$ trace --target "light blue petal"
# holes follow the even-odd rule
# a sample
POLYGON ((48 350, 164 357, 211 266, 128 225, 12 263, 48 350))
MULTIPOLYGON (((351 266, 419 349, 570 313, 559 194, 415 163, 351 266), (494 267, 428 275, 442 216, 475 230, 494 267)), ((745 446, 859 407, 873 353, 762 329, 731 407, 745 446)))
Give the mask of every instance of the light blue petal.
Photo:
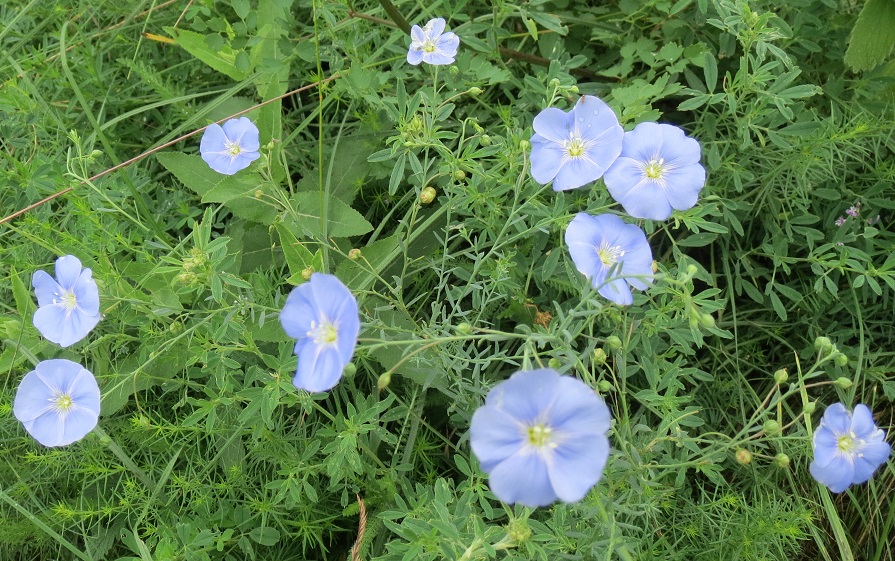
POLYGON ((436 44, 436 51, 453 59, 456 55, 459 47, 460 41, 459 37, 454 32, 449 32, 442 35, 438 40, 436 44))
POLYGON ((536 133, 547 140, 560 144, 570 139, 572 124, 572 115, 557 108, 550 107, 543 110, 533 119, 533 128, 536 133))
POLYGON ((211 165, 206 158, 206 153, 219 153, 224 151, 228 140, 221 126, 215 123, 211 123, 205 130, 200 142, 200 151, 203 159, 211 165))
POLYGON ((599 286, 594 282, 594 286, 602 296, 618 305, 631 305, 633 302, 633 296, 627 282, 623 279, 607 280, 599 286))
POLYGON ((592 160, 581 157, 568 159, 557 173, 554 179, 553 186, 553 191, 563 191, 578 188, 598 179, 603 175, 605 168, 601 166, 592 160))
POLYGON ((553 180, 563 164, 563 156, 565 152, 561 145, 535 133, 531 139, 532 148, 531 157, 531 174, 536 181, 541 184, 546 184, 553 180))
POLYGON ((232 142, 238 144, 243 151, 251 152, 259 150, 260 146, 258 129, 250 119, 246 117, 239 117, 227 121, 221 126, 226 137, 232 142))
POLYGON ((558 382, 557 396, 549 410, 547 422, 550 427, 565 434, 586 437, 603 436, 609 430, 611 417, 610 412, 602 398, 598 396, 594 390, 582 381, 568 376, 561 376, 558 382))
POLYGON ((579 213, 573 219, 568 226, 565 233, 565 241, 570 255, 577 270, 588 278, 592 278, 605 268, 599 257, 597 251, 602 240, 602 229, 594 217, 584 213, 579 213))
POLYGON ((882 440, 880 440, 873 442, 869 442, 863 446, 860 452, 862 460, 874 466, 878 466, 888 461, 891 454, 891 446, 886 442, 882 440))
POLYGON ((99 305, 100 307, 98 287, 92 276, 92 271, 88 268, 84 268, 74 286, 74 293, 78 308, 84 313, 88 315, 95 316, 99 316, 99 305))
POLYGON ((509 504, 517 503, 531 507, 547 506, 558 498, 552 487, 545 463, 539 455, 532 453, 519 453, 498 464, 490 473, 489 484, 491 491, 502 501, 509 504))
POLYGON ((443 33, 446 26, 446 21, 442 18, 434 18, 428 22, 425 27, 425 30, 428 36, 434 39, 441 35, 443 33))
POLYGON ((202 159, 216 172, 226 175, 232 175, 241 169, 237 165, 233 156, 227 152, 203 152, 201 155, 202 159))
MULTIPOLYGON (((39 308, 34 314, 32 321, 34 326, 36 327, 43 337, 54 343, 61 344, 62 341, 68 341, 72 336, 70 330, 65 329, 68 322, 65 309, 59 306, 50 304, 39 308)), ((73 343, 68 343, 65 347, 73 343)))
POLYGON ((323 273, 314 273, 308 282, 297 288, 309 291, 308 298, 318 310, 318 320, 325 318, 331 322, 335 322, 344 316, 351 315, 357 316, 358 310, 356 300, 352 293, 336 276, 323 273))
POLYGON ((304 346, 298 357, 298 368, 292 384, 296 387, 311 392, 321 392, 329 390, 336 385, 342 376, 346 364, 341 358, 337 348, 330 346, 320 347, 312 343, 304 346))
POLYGON ((59 285, 67 290, 71 290, 75 285, 82 271, 82 267, 81 263, 77 257, 70 255, 58 258, 55 264, 56 280, 59 285))
POLYGON ((418 25, 413 25, 410 34, 413 42, 418 43, 424 43, 426 40, 426 34, 424 30, 418 25))
POLYGON ((63 426, 62 440, 55 446, 64 446, 80 440, 96 427, 98 420, 98 415, 94 412, 87 409, 80 408, 74 409, 74 407, 64 419, 63 426))
POLYGON ((496 465, 517 453, 521 451, 524 445, 524 425, 499 408, 484 406, 477 409, 472 418, 470 426, 470 445, 481 465, 483 471, 487 473, 493 470, 496 465))
POLYGON ((612 145, 613 150, 617 147, 613 161, 621 150, 624 131, 620 125, 618 119, 612 109, 600 99, 594 96, 585 95, 580 98, 573 108, 571 116, 573 128, 586 140, 596 140, 605 145, 612 145))
POLYGON ((846 409, 842 403, 836 403, 827 408, 822 418, 821 423, 823 424, 837 436, 845 434, 850 430, 852 419, 851 413, 846 409))
POLYGON ((820 467, 826 467, 838 454, 838 443, 837 438, 825 425, 820 425, 815 431, 813 438, 814 458, 814 462, 820 467))
POLYGON ((666 184, 665 195, 669 203, 677 210, 686 210, 695 206, 698 199, 698 195, 704 186, 706 177, 705 169, 699 164, 692 165, 669 170, 665 176, 666 184))
POLYGON ((874 421, 871 410, 865 404, 859 404, 855 406, 852 416, 850 431, 854 433, 858 438, 865 439, 877 431, 877 427, 874 421))
POLYGON ((422 50, 412 47, 408 51, 407 58, 407 62, 412 65, 419 65, 423 60, 424 54, 422 50))
POLYGON ((61 294, 63 289, 59 285, 49 274, 42 270, 38 270, 33 274, 32 281, 32 285, 35 291, 39 306, 51 305, 61 294))
POLYGON ((836 493, 840 493, 849 487, 853 483, 854 469, 854 465, 845 458, 838 457, 825 466, 821 466, 813 462, 809 465, 809 470, 814 479, 826 486, 832 491, 836 493))
POLYGON ((513 418, 527 425, 542 419, 555 399, 558 387, 559 374, 550 368, 516 372, 508 379, 496 385, 489 393, 486 399, 486 405, 503 411, 513 418))
POLYGON ((98 416, 100 412, 101 400, 100 390, 96 380, 92 373, 79 365, 77 365, 80 370, 72 380, 69 386, 68 392, 72 399, 73 403, 77 406, 79 410, 89 412, 94 418, 98 416))
POLYGON ((576 502, 582 499, 587 493, 600 479, 609 455, 609 440, 603 435, 588 438, 576 437, 559 442, 552 455, 547 461, 547 466, 550 482, 559 499, 566 502, 576 502))
POLYGON ((437 50, 435 52, 429 53, 424 54, 423 59, 425 62, 431 65, 448 65, 454 63, 454 56, 437 50))
POLYGON ((283 328, 287 335, 292 338, 299 339, 306 337, 311 328, 311 321, 317 321, 318 317, 316 308, 312 302, 308 297, 308 289, 302 289, 307 283, 294 288, 288 296, 280 315, 280 321, 283 328))
POLYGON ((52 396, 52 392, 34 370, 25 375, 19 385, 14 399, 13 410, 14 416, 21 422, 25 423, 33 420, 45 413, 50 405, 50 400, 52 396))
POLYGON ((684 131, 678 127, 666 124, 659 124, 662 131, 661 144, 659 150, 660 156, 664 159, 666 164, 680 167, 698 164, 701 158, 701 148, 699 142, 693 138, 687 137, 684 131))
POLYGON ((64 438, 65 427, 59 415, 53 411, 49 411, 44 414, 29 422, 22 424, 29 434, 42 445, 49 447, 53 447, 60 446, 65 444, 65 436, 64 438))

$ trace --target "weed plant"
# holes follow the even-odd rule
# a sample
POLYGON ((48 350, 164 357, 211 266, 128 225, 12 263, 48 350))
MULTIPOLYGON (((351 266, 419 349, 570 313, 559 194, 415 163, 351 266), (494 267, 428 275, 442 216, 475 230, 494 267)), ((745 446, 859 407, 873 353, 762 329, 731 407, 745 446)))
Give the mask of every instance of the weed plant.
POLYGON ((812 435, 828 405, 867 403, 881 429, 892 432, 895 392, 895 237, 888 225, 895 217, 895 64, 888 62, 856 74, 842 60, 861 5, 833 0, 468 1, 282 0, 11 0, 0 5, 0 260, 0 440, 0 559, 113 561, 596 559, 716 561, 894 559, 895 469, 886 462, 868 482, 834 495, 811 477, 812 435), (612 412, 611 453, 602 478, 581 501, 534 509, 498 501, 470 447, 468 426, 490 389, 516 371, 550 367, 598 390, 612 412), (647 120, 677 125, 700 142, 708 180, 696 206, 661 221, 628 219, 600 181, 563 193, 537 183, 530 174, 532 119, 547 106, 568 110, 586 93, 611 105, 626 131, 647 120), (357 298, 362 325, 356 351, 338 386, 311 394, 292 385, 298 361, 278 319, 289 292, 315 272, 335 274, 357 298), (627 307, 607 302, 574 267, 562 237, 578 212, 617 214, 645 229, 655 260, 655 281, 627 307), (46 449, 29 436, 12 413, 19 382, 44 359, 77 361, 96 376, 102 395, 100 422, 81 442, 46 449), (62 349, 34 329, 32 275, 64 255, 77 255, 99 285, 102 321, 83 341, 62 349), (260 128, 261 158, 231 177, 205 166, 198 153, 201 128, 236 115, 248 116, 260 128), (452 65, 407 64, 407 25, 443 16, 462 42, 452 65))

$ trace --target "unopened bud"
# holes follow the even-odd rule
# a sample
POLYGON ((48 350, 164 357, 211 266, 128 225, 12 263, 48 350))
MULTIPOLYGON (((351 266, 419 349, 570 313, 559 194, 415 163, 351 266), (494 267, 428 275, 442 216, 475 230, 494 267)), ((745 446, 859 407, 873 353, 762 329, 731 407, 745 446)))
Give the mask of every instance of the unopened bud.
POLYGON ((449 73, 453 76, 454 76, 458 75, 460 71, 459 68, 452 64, 449 68, 449 73))
POLYGON ((141 429, 150 429, 152 426, 150 419, 145 416, 141 415, 138 420, 138 423, 141 429))
POLYGON ((607 359, 607 354, 602 348, 598 348, 593 351, 593 361, 598 364, 604 364, 607 359))
POLYGON ((521 518, 515 518, 506 526, 507 536, 514 546, 518 546, 530 539, 532 532, 526 520, 521 518))
POLYGON ((113 443, 112 439, 107 435, 104 435, 100 437, 99 441, 101 445, 108 447, 112 445, 113 443))
POLYGON ((430 186, 423 189, 421 193, 419 198, 421 203, 425 204, 429 204, 434 201, 437 195, 437 191, 432 187, 430 186))
POLYGON ((789 456, 783 453, 778 453, 775 457, 773 462, 775 466, 779 468, 784 469, 788 468, 790 464, 790 460, 789 456))
POLYGON ((699 317, 699 322, 702 327, 707 329, 711 328, 715 326, 715 320, 713 316, 708 313, 702 313, 699 317))
POLYGON ((803 409, 803 413, 807 416, 813 414, 816 410, 817 406, 816 402, 810 402, 805 405, 803 409))
POLYGON ((262 189, 258 189, 254 191, 254 198, 256 199, 260 199, 264 196, 264 192, 262 189))
POLYGON ((353 377, 356 372, 357 368, 353 362, 349 362, 345 367, 343 372, 344 377, 349 378, 353 377))
POLYGON ((610 382, 606 380, 602 380, 598 382, 598 388, 601 393, 607 393, 613 390, 614 386, 610 382))
POLYGON ((481 88, 473 86, 466 92, 473 96, 477 96, 484 92, 481 88))
POLYGON ((473 327, 468 323, 463 323, 457 324, 456 328, 457 332, 464 335, 468 335, 472 333, 473 327))
POLYGON ((742 465, 749 465, 752 461, 753 457, 752 453, 748 450, 744 449, 738 449, 735 453, 735 458, 738 463, 742 465))
POLYGON ((686 275, 691 278, 696 275, 698 271, 698 267, 697 266, 693 264, 689 264, 687 267, 686 271, 686 275))
POLYGON ((842 389, 847 389, 851 387, 854 383, 848 378, 844 377, 840 377, 833 383, 838 387, 842 389))
POLYGON ((301 271, 301 276, 305 281, 309 280, 314 272, 313 268, 308 267, 310 268, 306 268, 301 271))
POLYGON ((558 359, 554 357, 550 358, 548 362, 548 366, 550 369, 557 370, 562 366, 562 362, 558 359))
POLYGON ((579 89, 577 85, 573 85, 568 88, 568 90, 569 92, 575 94, 579 93, 579 89))
POLYGON ((385 372, 378 377, 377 383, 377 387, 378 391, 382 391, 389 386, 391 379, 391 372, 385 372))
POLYGON ((763 428, 764 432, 769 435, 774 435, 780 432, 781 428, 780 423, 775 420, 769 420, 764 423, 763 428))
POLYGON ((348 253, 348 258, 351 260, 357 260, 361 257, 362 253, 360 249, 356 248, 352 248, 348 253))
POLYGON ((553 78, 549 83, 550 87, 556 88, 557 87, 560 85, 560 82, 558 78, 553 78))
POLYGON ((827 352, 832 349, 832 344, 831 340, 827 337, 823 336, 819 336, 814 340, 814 345, 817 350, 821 352, 827 352))
POLYGON ((606 337, 605 341, 606 345, 610 350, 615 351, 619 350, 622 346, 622 342, 620 338, 614 335, 606 337))
POLYGON ((492 143, 491 137, 488 135, 482 135, 480 139, 480 141, 481 145, 486 146, 486 147, 491 145, 492 143))
POLYGON ((845 366, 847 365, 849 360, 847 356, 845 354, 839 353, 834 358, 834 363, 839 366, 845 366))
POLYGON ((465 171, 461 169, 458 169, 453 172, 453 177, 455 181, 464 181, 467 177, 467 175, 465 171))
POLYGON ((773 375, 774 382, 779 385, 785 383, 788 379, 788 373, 786 368, 782 368, 777 370, 773 375))

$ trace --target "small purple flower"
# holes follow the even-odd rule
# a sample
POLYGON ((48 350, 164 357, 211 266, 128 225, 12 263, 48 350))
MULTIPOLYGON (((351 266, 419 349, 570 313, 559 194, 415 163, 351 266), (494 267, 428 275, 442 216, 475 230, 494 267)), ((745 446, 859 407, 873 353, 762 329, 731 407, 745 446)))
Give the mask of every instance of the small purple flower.
POLYGON ((246 117, 241 117, 228 120, 222 125, 212 124, 207 127, 200 142, 200 153, 203 160, 216 172, 227 175, 232 175, 249 166, 252 162, 260 157, 259 129, 246 117))
POLYGON ((871 411, 866 405, 860 404, 856 406, 852 414, 840 403, 836 403, 827 409, 813 436, 814 460, 809 467, 810 473, 816 480, 836 493, 842 492, 851 485, 866 482, 877 468, 888 460, 891 450, 890 446, 885 440, 885 433, 875 425, 871 411))
POLYGON ((293 289, 289 295, 280 316, 281 323, 286 333, 297 340, 294 351, 298 358, 298 367, 293 382, 296 387, 311 392, 327 391, 338 383, 345 368, 352 358, 359 332, 360 322, 357 303, 352 293, 336 276, 314 272, 309 281, 293 289))
POLYGON ((45 338, 63 347, 67 347, 81 340, 96 326, 100 319, 98 287, 92 277, 91 269, 83 268, 78 258, 71 255, 58 258, 55 264, 56 280, 44 271, 36 271, 32 278, 32 285, 35 290, 39 307, 33 317, 33 324, 45 338))
POLYGON ((847 215, 852 217, 856 217, 859 215, 861 206, 860 203, 858 204, 850 207, 845 211, 847 215))
POLYGON ((846 218, 844 217, 840 217, 836 219, 835 224, 838 228, 839 227, 843 226, 846 222, 846 218))
POLYGON ((672 214, 672 209, 685 210, 694 206, 706 179, 705 169, 700 163, 701 149, 698 141, 685 135, 684 131, 673 125, 644 122, 625 134, 621 154, 612 166, 607 170, 604 181, 612 197, 622 205, 627 213, 634 217, 661 220, 667 219, 672 214))
POLYGON ((644 291, 652 280, 652 252, 644 232, 636 225, 624 223, 619 217, 609 214, 594 216, 584 213, 578 213, 566 229, 565 238, 572 259, 578 271, 585 275, 602 296, 620 305, 631 305, 634 298, 628 285, 644 291))
POLYGON ((881 218, 881 214, 877 214, 874 218, 867 219, 867 224, 870 225, 874 225, 880 222, 881 218))
POLYGON ((63 359, 39 361, 34 370, 25 375, 19 386, 14 400, 13 411, 16 418, 21 422, 28 433, 44 446, 51 447, 68 445, 82 438, 96 426, 100 410, 100 391, 93 374, 75 362, 63 359))
POLYGON ((443 33, 447 22, 442 18, 431 19, 423 28, 415 24, 411 30, 411 43, 407 56, 408 63, 415 65, 425 62, 432 65, 448 65, 454 62, 460 42, 459 37, 453 32, 443 33))
POLYGON ((546 108, 534 118, 533 126, 535 133, 531 138, 531 172, 534 179, 541 184, 552 182, 554 191, 563 191, 581 187, 600 178, 621 153, 624 131, 611 108, 596 96, 583 96, 568 113, 556 108, 546 108))
POLYGON ((610 427, 610 412, 603 400, 585 383, 549 369, 516 372, 508 379, 496 385, 487 395, 485 404, 474 413, 470 428, 470 441, 472 449, 489 478, 490 489, 501 501, 533 507, 548 505, 558 499, 567 502, 580 501, 600 479, 609 455, 609 441, 606 434, 610 427))

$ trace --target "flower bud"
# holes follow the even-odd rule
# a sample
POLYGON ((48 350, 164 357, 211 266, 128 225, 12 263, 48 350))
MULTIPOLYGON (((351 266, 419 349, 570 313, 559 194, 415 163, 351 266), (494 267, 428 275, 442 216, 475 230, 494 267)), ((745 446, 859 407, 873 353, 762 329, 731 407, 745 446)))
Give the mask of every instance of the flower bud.
POLYGON ((828 337, 820 336, 815 339, 814 344, 815 348, 820 352, 824 352, 825 353, 832 349, 832 342, 828 337))
POLYGON ((779 468, 784 469, 788 468, 790 464, 790 460, 789 456, 783 453, 778 453, 775 457, 773 462, 775 466, 779 468))
POLYGON ((452 64, 449 68, 449 73, 453 76, 454 76, 458 75, 460 71, 459 68, 452 64))
POLYGON ((480 142, 482 146, 489 146, 493 143, 489 135, 482 135, 480 139, 480 142))
POLYGON ((575 94, 579 93, 579 89, 577 85, 573 85, 568 88, 568 90, 569 92, 575 94))
POLYGON ((817 402, 810 402, 805 405, 803 409, 803 413, 807 416, 813 414, 816 410, 817 406, 817 402))
POLYGON ((348 258, 351 260, 357 260, 361 257, 362 253, 360 249, 356 248, 352 248, 348 253, 348 258))
POLYGON ((264 192, 262 189, 258 189, 254 191, 254 198, 256 199, 260 199, 264 196, 264 192))
POLYGON ((698 271, 698 267, 697 266, 693 264, 689 264, 687 267, 686 271, 686 275, 691 278, 696 275, 698 271))
POLYGON ((610 382, 606 380, 602 380, 598 382, 598 388, 601 393, 607 393, 613 390, 614 386, 610 382))
POLYGON ((389 386, 391 379, 391 372, 385 372, 378 377, 377 383, 377 387, 378 391, 382 391, 389 386))
POLYGON ((613 351, 618 351, 622 346, 622 342, 619 337, 612 335, 605 339, 605 342, 608 348, 613 351))
POLYGON ((785 383, 788 379, 788 373, 786 368, 782 368, 777 370, 773 375, 774 382, 779 385, 785 383))
POLYGON ((550 369, 557 370, 562 367, 562 362, 558 359, 555 357, 551 357, 548 362, 548 366, 550 369))
POLYGON ((357 368, 354 362, 349 362, 345 367, 343 371, 343 376, 347 378, 353 377, 356 372, 357 368))
POLYGON ((530 150, 531 148, 531 144, 529 140, 524 139, 519 141, 519 147, 522 151, 526 152, 530 150))
POLYGON ((553 78, 549 83, 550 87, 556 88, 557 87, 560 85, 560 80, 557 78, 553 78))
POLYGON ((780 423, 775 420, 769 420, 764 423, 763 428, 764 432, 769 435, 774 435, 780 432, 781 428, 780 423))
POLYGON ((437 195, 437 191, 433 187, 429 186, 422 190, 419 199, 422 204, 429 204, 434 201, 437 195))
POLYGON ((735 453, 735 458, 738 463, 742 465, 749 465, 752 461, 753 457, 752 453, 748 450, 744 449, 738 449, 735 453))
POLYGON ((473 96, 477 96, 484 92, 481 88, 473 86, 466 92, 473 96))
POLYGON ((833 383, 838 387, 842 389, 846 389, 850 388, 853 384, 851 380, 845 377, 840 377, 833 383))
POLYGON ((834 363, 839 366, 843 367, 847 365, 849 360, 847 356, 845 354, 839 353, 834 358, 834 363))
POLYGON ((104 435, 100 437, 99 441, 102 446, 110 447, 113 443, 112 439, 108 435, 104 435))
POLYGON ((711 314, 707 313, 703 313, 699 315, 699 322, 702 327, 707 329, 711 328, 715 326, 715 319, 711 314))
POLYGON ((518 546, 530 539, 532 532, 526 520, 521 518, 515 518, 506 526, 507 536, 514 546, 518 546))
POLYGON ((473 330, 472 326, 468 323, 464 323, 457 324, 456 331, 461 334, 466 335, 471 334, 473 330))
POLYGON ((138 419, 138 423, 139 427, 145 430, 152 428, 152 424, 149 418, 141 414, 138 419))
POLYGON ((311 276, 314 272, 313 268, 308 267, 310 268, 306 268, 301 271, 301 276, 305 281, 310 280, 311 276))
POLYGON ((465 171, 461 169, 458 169, 453 172, 453 179, 458 182, 463 181, 467 178, 467 175, 465 171))
POLYGON ((593 361, 597 364, 604 364, 607 359, 607 354, 602 348, 598 348, 593 351, 593 361))

